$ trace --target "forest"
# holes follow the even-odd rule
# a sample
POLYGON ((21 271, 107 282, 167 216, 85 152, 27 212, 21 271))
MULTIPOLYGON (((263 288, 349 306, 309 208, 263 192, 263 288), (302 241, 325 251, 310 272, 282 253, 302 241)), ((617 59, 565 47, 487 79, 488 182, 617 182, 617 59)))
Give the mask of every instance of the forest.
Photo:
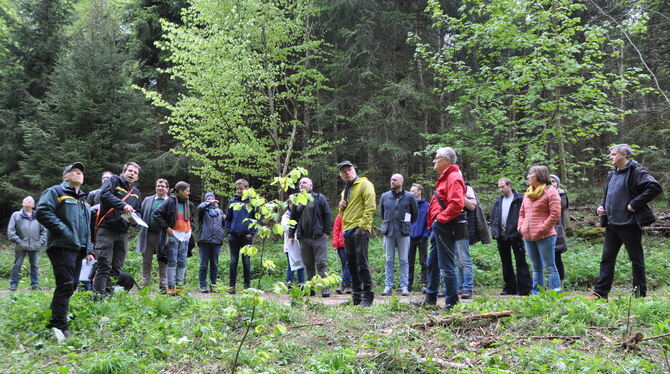
MULTIPOLYGON (((670 3, 666 0, 0 0, 0 226, 0 371, 16 373, 432 373, 666 373, 670 367, 670 265, 667 188, 670 184, 670 3), (343 185, 336 165, 346 159, 374 184, 377 198, 388 189, 392 173, 403 174, 406 188, 421 182, 429 197, 437 176, 431 162, 438 148, 454 147, 464 179, 476 190, 488 219, 501 177, 508 177, 518 191, 525 191, 528 167, 545 164, 571 197, 563 291, 545 290, 531 297, 502 294, 501 260, 495 243, 471 245, 475 296, 446 313, 416 308, 409 303, 425 296, 418 289, 383 297, 385 258, 376 216, 369 244, 372 285, 378 296, 371 308, 342 305, 351 295, 309 296, 309 290, 337 284, 341 267, 337 254, 328 247, 329 277, 309 281, 306 288, 287 288, 284 279, 287 258, 282 246, 283 228, 277 222, 301 174, 308 172, 316 191, 326 196, 334 211, 343 185), (70 325, 74 335, 62 342, 47 328, 55 279, 47 254, 39 252, 40 287, 27 290, 28 264, 24 261, 19 291, 7 291, 15 246, 5 239, 5 226, 26 195, 35 196, 63 179, 63 167, 76 161, 86 164, 84 192, 99 188, 102 171, 118 173, 128 160, 141 165, 139 184, 144 196, 152 194, 157 178, 190 183, 192 200, 199 203, 205 192, 215 192, 225 206, 238 178, 249 180, 263 216, 250 254, 252 287, 229 296, 222 288, 198 294, 198 256, 187 258, 184 294, 173 298, 148 287, 98 300, 88 292, 76 292, 70 303, 70 325), (596 210, 609 169, 609 146, 622 143, 631 145, 634 156, 665 189, 651 204, 659 221, 642 236, 649 292, 646 297, 633 298, 631 261, 622 248, 616 262, 614 286, 608 300, 587 300, 598 278, 604 229, 595 227, 596 210)), ((137 230, 131 229, 124 271, 140 280, 143 255, 136 252, 137 230)), ((226 242, 218 262, 222 284, 231 265, 226 242)))
POLYGON ((5 221, 24 195, 36 195, 59 180, 62 167, 78 159, 87 166, 84 190, 98 189, 100 173, 106 170, 118 173, 124 162, 134 160, 142 166, 141 186, 148 191, 157 177, 191 182, 197 195, 205 189, 228 195, 236 178, 245 177, 260 191, 270 191, 269 182, 298 166, 308 168, 317 188, 332 198, 340 189, 335 165, 347 158, 383 192, 392 173, 402 173, 406 180, 431 186, 435 177, 429 160, 437 147, 450 146, 456 149, 464 176, 483 196, 494 196, 496 182, 502 175, 522 184, 529 165, 546 164, 578 201, 593 206, 608 168, 607 146, 626 142, 636 149, 635 158, 663 184, 670 182, 667 159, 669 100, 670 3, 659 0, 421 1, 331 0, 233 1, 83 0, 1 0, 0 5, 0 130, 3 138, 0 165, 0 217, 5 221))

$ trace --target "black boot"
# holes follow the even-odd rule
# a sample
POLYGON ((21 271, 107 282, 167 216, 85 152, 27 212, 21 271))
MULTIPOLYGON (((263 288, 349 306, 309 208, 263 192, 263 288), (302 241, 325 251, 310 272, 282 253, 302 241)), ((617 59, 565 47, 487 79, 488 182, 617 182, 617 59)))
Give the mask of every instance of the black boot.
POLYGON ((426 293, 423 300, 421 301, 411 301, 411 304, 418 307, 423 307, 432 308, 436 307, 437 301, 437 295, 432 293, 426 293))
POLYGON ((370 291, 368 292, 364 292, 361 301, 359 305, 361 307, 368 307, 372 306, 374 298, 374 292, 370 291))

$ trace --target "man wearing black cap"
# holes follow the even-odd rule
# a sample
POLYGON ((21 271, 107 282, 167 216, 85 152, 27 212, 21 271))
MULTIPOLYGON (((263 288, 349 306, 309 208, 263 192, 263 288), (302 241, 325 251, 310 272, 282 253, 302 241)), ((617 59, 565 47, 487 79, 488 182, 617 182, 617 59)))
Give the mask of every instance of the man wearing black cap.
POLYGON ((370 233, 372 226, 372 218, 376 210, 376 197, 373 184, 365 178, 359 178, 353 165, 350 161, 343 161, 338 166, 339 174, 345 185, 339 205, 339 213, 342 219, 342 230, 345 241, 345 250, 352 279, 352 292, 353 304, 363 307, 371 307, 374 297, 372 289, 372 283, 368 260, 368 245, 370 233))
POLYGON ((36 211, 38 221, 48 229, 46 250, 53 267, 56 286, 51 305, 52 315, 48 326, 57 329, 66 337, 70 336, 67 319, 69 300, 76 288, 82 260, 85 256, 89 261, 94 258, 92 254, 93 249, 90 233, 90 212, 86 202, 86 194, 79 189, 84 180, 84 165, 78 161, 64 168, 63 175, 63 182, 46 189, 40 199, 36 211))
POLYGON ((109 284, 109 276, 117 277, 123 266, 127 252, 129 221, 121 215, 129 215, 140 209, 141 193, 139 189, 134 183, 139 179, 140 167, 137 163, 129 162, 124 165, 120 175, 112 175, 103 185, 100 191, 100 207, 96 216, 95 249, 98 264, 93 283, 93 289, 99 296, 106 296, 109 284))

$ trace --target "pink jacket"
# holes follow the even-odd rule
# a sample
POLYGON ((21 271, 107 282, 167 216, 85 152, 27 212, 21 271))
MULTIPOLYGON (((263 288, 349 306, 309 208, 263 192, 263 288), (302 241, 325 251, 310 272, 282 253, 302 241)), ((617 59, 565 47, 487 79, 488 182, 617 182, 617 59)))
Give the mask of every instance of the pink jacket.
POLYGON ((556 234, 555 226, 560 218, 561 212, 561 202, 560 197, 556 189, 551 187, 547 187, 542 195, 536 200, 532 200, 525 196, 519 213, 519 218, 517 228, 524 240, 533 241, 543 239, 556 234))

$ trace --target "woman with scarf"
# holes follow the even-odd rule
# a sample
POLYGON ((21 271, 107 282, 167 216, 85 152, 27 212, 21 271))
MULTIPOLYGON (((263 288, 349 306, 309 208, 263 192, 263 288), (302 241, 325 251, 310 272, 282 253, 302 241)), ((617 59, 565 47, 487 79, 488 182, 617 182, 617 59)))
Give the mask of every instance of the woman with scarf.
POLYGON ((205 293, 216 291, 216 287, 218 275, 218 260, 224 237, 224 213, 219 207, 219 203, 216 199, 214 193, 209 192, 204 195, 205 201, 198 206, 198 220, 200 227, 200 233, 198 243, 200 258, 199 276, 200 292, 205 293), (209 267, 210 273, 210 288, 207 287, 207 271, 209 267))
POLYGON ((532 294, 537 296, 540 287, 557 291, 561 290, 560 280, 555 261, 556 225, 560 218, 561 212, 561 203, 558 191, 551 186, 549 170, 546 166, 534 166, 529 169, 528 178, 529 186, 525 194, 519 214, 518 229, 524 239, 525 247, 531 261, 533 269, 533 285, 532 294), (544 279, 545 272, 548 277, 548 285, 544 279))
POLYGON ((154 213, 154 218, 157 222, 163 231, 161 234, 161 242, 159 250, 167 257, 167 279, 168 287, 167 294, 172 295, 184 292, 183 285, 185 274, 186 260, 188 253, 189 242, 191 238, 192 230, 192 224, 191 213, 195 208, 193 203, 189 201, 190 189, 190 185, 184 181, 180 181, 175 186, 172 193, 157 209, 154 213))
POLYGON ((555 227, 557 234, 555 248, 555 260, 561 284, 561 289, 563 289, 565 275, 564 266, 562 259, 562 253, 567 252, 567 244, 565 228, 566 228, 565 223, 567 221, 569 202, 567 194, 564 189, 560 188, 561 182, 559 177, 554 174, 550 175, 551 185, 558 191, 561 201, 561 217, 555 227))

